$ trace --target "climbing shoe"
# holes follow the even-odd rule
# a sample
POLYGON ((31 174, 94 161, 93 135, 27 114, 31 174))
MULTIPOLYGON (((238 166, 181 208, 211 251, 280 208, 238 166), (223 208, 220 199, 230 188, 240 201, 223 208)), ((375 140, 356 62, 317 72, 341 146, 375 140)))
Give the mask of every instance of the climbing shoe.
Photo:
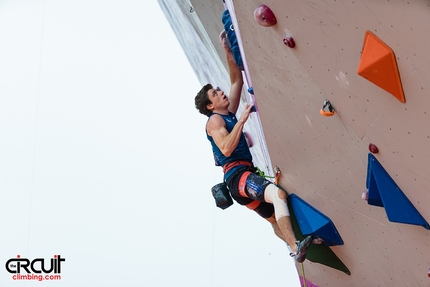
POLYGON ((297 247, 296 254, 294 255, 295 259, 298 263, 302 263, 304 262, 306 258, 306 254, 309 247, 312 243, 314 238, 312 237, 314 236, 309 235, 302 241, 301 242, 297 241, 296 243, 297 247))

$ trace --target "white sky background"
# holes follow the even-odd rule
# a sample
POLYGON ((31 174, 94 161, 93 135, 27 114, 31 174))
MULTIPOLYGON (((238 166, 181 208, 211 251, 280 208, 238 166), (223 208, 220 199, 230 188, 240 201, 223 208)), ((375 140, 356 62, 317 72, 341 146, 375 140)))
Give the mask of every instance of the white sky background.
POLYGON ((0 0, 0 207, 1 223, 0 244, 0 286, 180 286, 299 286, 297 276, 285 244, 275 237, 269 224, 238 204, 224 211, 215 207, 209 188, 222 180, 222 171, 214 166, 209 144, 204 133, 205 118, 194 109, 194 97, 200 86, 182 50, 156 1, 46 0, 0 0), (49 259, 56 253, 67 259, 62 266, 62 280, 53 282, 14 281, 4 267, 5 261, 19 254, 30 259, 40 257, 49 259))

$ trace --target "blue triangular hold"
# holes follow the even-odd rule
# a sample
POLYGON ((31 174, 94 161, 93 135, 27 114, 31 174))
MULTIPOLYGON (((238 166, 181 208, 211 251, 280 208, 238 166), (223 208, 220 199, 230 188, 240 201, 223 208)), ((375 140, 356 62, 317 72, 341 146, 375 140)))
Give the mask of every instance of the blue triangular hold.
POLYGON ((329 246, 338 245, 342 245, 343 241, 340 236, 331 220, 325 215, 306 202, 298 196, 294 194, 289 194, 289 200, 292 207, 302 234, 306 236, 309 235, 313 235, 319 237, 323 239, 325 244, 329 246))
POLYGON ((373 192, 374 190, 378 190, 376 183, 376 181, 374 175, 370 170, 371 165, 369 163, 368 168, 368 173, 366 186, 368 190, 372 190, 372 193, 368 193, 368 204, 382 207, 384 206, 381 198, 379 192, 373 192))
POLYGON ((394 222, 417 225, 420 225, 427 229, 430 229, 429 225, 390 176, 374 156, 369 152, 368 159, 368 169, 366 186, 368 190, 368 204, 384 207, 389 221, 394 222))

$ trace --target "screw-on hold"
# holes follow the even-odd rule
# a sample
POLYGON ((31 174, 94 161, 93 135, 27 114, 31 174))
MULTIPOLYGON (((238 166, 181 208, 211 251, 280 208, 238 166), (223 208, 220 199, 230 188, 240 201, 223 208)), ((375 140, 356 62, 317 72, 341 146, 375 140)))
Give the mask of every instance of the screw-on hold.
POLYGON ((284 44, 290 48, 294 48, 295 46, 295 42, 291 35, 288 35, 287 33, 283 39, 284 44))
POLYGON ((253 145, 253 141, 252 140, 246 132, 244 132, 244 136, 247 144, 250 149, 253 145))
POLYGON ((369 191, 367 189, 363 191, 362 194, 362 199, 367 201, 368 199, 368 195, 369 191))
POLYGON ((258 6, 254 12, 254 18, 257 23, 262 26, 266 27, 270 27, 274 25, 276 25, 277 21, 275 16, 271 9, 267 6, 263 4, 263 5, 258 6))
POLYGON ((369 151, 374 154, 378 153, 379 151, 378 147, 374 144, 370 143, 368 149, 369 147, 369 151))

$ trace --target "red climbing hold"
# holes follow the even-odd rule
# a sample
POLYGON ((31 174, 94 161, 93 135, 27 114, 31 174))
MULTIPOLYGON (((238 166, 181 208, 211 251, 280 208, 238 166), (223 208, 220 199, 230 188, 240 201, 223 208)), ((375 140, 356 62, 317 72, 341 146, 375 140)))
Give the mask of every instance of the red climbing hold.
POLYGON ((283 39, 284 44, 290 48, 294 48, 295 46, 295 42, 293 38, 292 39, 291 35, 286 35, 283 39))
POLYGON ((276 24, 277 22, 276 18, 274 14, 270 8, 263 4, 263 5, 258 6, 254 12, 254 18, 257 23, 262 26, 266 27, 270 27, 276 24))
POLYGON ((244 136, 247 144, 250 149, 253 145, 253 142, 249 135, 245 132, 244 131, 244 136))
POLYGON ((377 146, 371 143, 369 145, 369 151, 374 154, 375 154, 379 152, 379 150, 377 146))
POLYGON ((362 199, 366 201, 368 200, 368 195, 369 191, 367 189, 363 191, 362 194, 362 199))

